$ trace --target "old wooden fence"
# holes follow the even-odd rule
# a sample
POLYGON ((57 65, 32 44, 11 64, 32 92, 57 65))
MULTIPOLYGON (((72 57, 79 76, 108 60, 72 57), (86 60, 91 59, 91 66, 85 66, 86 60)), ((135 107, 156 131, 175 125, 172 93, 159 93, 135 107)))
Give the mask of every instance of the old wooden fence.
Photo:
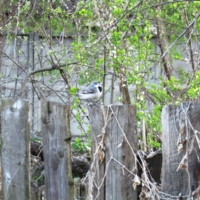
MULTIPOLYGON (((4 200, 17 200, 15 199, 26 200, 31 199, 30 180, 30 134, 28 118, 29 120, 29 102, 19 100, 15 101, 9 100, 4 100, 2 103, 2 166, 2 183, 3 181, 2 195, 4 200)), ((73 182, 71 170, 71 150, 70 139, 71 137, 69 129, 69 106, 47 102, 43 102, 42 111, 42 128, 44 149, 45 167, 45 193, 46 199, 52 200, 73 199, 73 182)))
MULTIPOLYGON (((199 199, 200 189, 199 183, 200 179, 199 149, 200 145, 199 141, 200 125, 200 103, 184 103, 177 106, 166 106, 163 110, 162 115, 163 137, 163 155, 161 189, 155 181, 160 182, 158 175, 161 171, 159 165, 154 163, 158 161, 151 160, 152 154, 147 156, 145 152, 138 150, 138 140, 136 130, 136 112, 135 107, 130 105, 96 106, 92 106, 88 107, 91 127, 92 147, 92 160, 90 169, 88 175, 88 184, 87 191, 81 199, 80 195, 80 179, 73 180, 72 176, 71 161, 71 148, 70 143, 71 137, 69 127, 69 106, 50 102, 42 102, 42 128, 44 149, 45 175, 45 199, 50 200, 74 200, 78 199, 97 200, 125 200, 148 199, 199 199), (156 175, 152 177, 150 172, 154 173, 154 167, 159 168, 159 170, 156 175), (74 190, 74 184, 79 186, 74 190)), ((3 100, 1 110, 2 124, 1 133, 2 143, 1 147, 2 157, 2 200, 14 200, 18 199, 22 200, 37 199, 31 194, 30 177, 30 142, 29 117, 29 102, 20 100, 15 101, 11 100, 3 100)))

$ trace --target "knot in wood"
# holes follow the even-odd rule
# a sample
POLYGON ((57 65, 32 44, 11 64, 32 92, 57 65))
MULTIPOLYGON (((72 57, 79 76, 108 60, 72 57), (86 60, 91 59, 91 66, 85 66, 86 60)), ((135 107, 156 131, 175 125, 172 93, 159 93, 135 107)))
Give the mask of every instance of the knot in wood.
POLYGON ((49 117, 45 115, 44 114, 41 118, 41 119, 44 124, 46 124, 50 123, 49 117))
POLYGON ((60 151, 58 152, 59 158, 63 158, 64 156, 64 152, 62 151, 60 151))
POLYGON ((11 112, 13 112, 17 111, 17 108, 13 106, 10 107, 11 112))

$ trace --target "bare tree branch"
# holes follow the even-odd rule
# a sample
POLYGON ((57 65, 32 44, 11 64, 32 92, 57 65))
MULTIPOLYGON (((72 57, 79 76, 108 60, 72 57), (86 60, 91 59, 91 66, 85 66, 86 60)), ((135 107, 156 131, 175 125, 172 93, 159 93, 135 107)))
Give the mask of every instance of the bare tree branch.
MULTIPOLYGON (((192 46, 192 41, 191 37, 192 35, 190 31, 188 30, 187 34, 186 32, 186 38, 187 36, 190 50, 190 56, 192 67, 193 72, 195 72, 195 67, 194 56, 192 46)), ((187 26, 189 25, 189 22, 187 13, 185 9, 184 10, 185 18, 187 26)))
MULTIPOLYGON (((164 49, 166 49, 168 45, 168 39, 166 35, 166 31, 164 26, 161 20, 160 19, 159 14, 158 14, 160 11, 161 7, 159 5, 156 9, 157 17, 158 21, 157 19, 157 27, 158 45, 159 47, 161 52, 161 56, 162 56, 164 52, 164 49)), ((172 68, 170 62, 170 55, 168 51, 164 57, 163 55, 162 61, 163 66, 165 74, 168 80, 170 80, 172 68)))
MULTIPOLYGON (((51 66, 53 67, 49 67, 37 69, 29 73, 25 80, 24 81, 23 85, 22 86, 22 91, 20 96, 23 97, 24 93, 24 90, 29 78, 30 77, 35 74, 38 73, 49 71, 56 70, 60 70, 60 68, 63 68, 61 67, 72 65, 77 64, 77 62, 73 62, 73 63, 66 64, 56 65, 57 64, 53 65, 51 66)), ((62 77, 64 77, 64 79, 66 83, 67 83, 69 88, 70 88, 69 85, 69 83, 65 75, 65 78, 63 74, 63 70, 61 73, 62 77)))
POLYGON ((156 60, 156 61, 150 69, 154 68, 166 55, 172 47, 176 44, 178 40, 186 34, 189 29, 193 26, 196 21, 200 16, 200 11, 197 15, 192 21, 179 36, 173 41, 162 55, 159 59, 156 60))

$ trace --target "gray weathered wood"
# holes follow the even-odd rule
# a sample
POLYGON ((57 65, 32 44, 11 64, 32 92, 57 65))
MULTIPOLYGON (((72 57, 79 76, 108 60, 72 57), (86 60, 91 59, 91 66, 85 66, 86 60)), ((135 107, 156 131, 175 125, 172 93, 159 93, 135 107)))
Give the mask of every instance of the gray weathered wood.
POLYGON ((200 131, 200 103, 183 103, 178 106, 174 106, 170 105, 164 107, 162 113, 162 131, 163 151, 162 174, 162 191, 170 195, 175 196, 181 195, 182 196, 189 196, 182 199, 191 199, 191 192, 195 190, 198 186, 198 182, 200 181, 200 164, 198 161, 199 147, 195 141, 194 129, 200 131), (188 152, 188 170, 182 169, 177 170, 182 159, 188 152), (178 146, 180 149, 183 144, 182 151, 178 154, 178 146))
POLYGON ((81 180, 80 178, 74 178, 74 200, 79 200, 80 198, 80 194, 81 180))
POLYGON ((122 200, 128 200, 137 199, 137 192, 133 188, 133 181, 134 177, 131 173, 126 170, 126 168, 132 172, 136 174, 137 168, 135 161, 134 153, 136 153, 138 147, 138 143, 136 131, 136 116, 135 107, 130 105, 116 106, 90 106, 89 109, 90 122, 91 126, 92 144, 92 153, 93 157, 92 174, 90 177, 94 176, 93 187, 93 199, 102 200, 115 200, 113 199, 122 200), (102 180, 104 180, 103 185, 102 180), (101 139, 104 137, 104 140, 101 139), (105 125, 105 129, 103 128, 105 125), (101 143, 101 147, 99 146, 101 143), (102 162, 100 161, 102 158, 102 162))
POLYGON ((31 200, 44 200, 45 193, 44 190, 45 190, 44 185, 43 185, 38 188, 34 188, 36 189, 32 188, 31 193, 31 200))
POLYGON ((87 109, 89 109, 90 121, 91 130, 92 148, 92 155, 93 163, 91 167, 91 171, 89 173, 89 180, 88 199, 91 200, 93 199, 92 196, 96 197, 96 200, 99 200, 104 199, 105 194, 104 183, 100 186, 102 182, 104 177, 105 167, 105 163, 103 162, 99 162, 98 158, 98 154, 96 154, 96 150, 98 147, 99 139, 96 137, 101 134, 101 131, 104 125, 104 121, 103 114, 101 111, 101 110, 100 106, 92 106, 87 109), (94 175, 94 179, 93 177, 94 175))
POLYGON ((71 135, 69 127, 69 106, 63 105, 57 103, 49 102, 42 102, 42 128, 44 148, 43 153, 44 153, 45 179, 45 189, 46 199, 51 200, 69 200, 73 199, 73 183, 71 165, 71 147, 70 145, 71 135))
POLYGON ((86 198, 86 185, 81 183, 81 179, 79 178, 74 178, 74 200, 86 199, 84 198, 86 198))
POLYGON ((1 130, 2 136, 2 166, 3 188, 3 200, 14 200, 18 199, 23 200, 30 200, 30 176, 29 172, 30 168, 30 154, 29 150, 30 146, 30 134, 28 118, 29 110, 29 103, 26 101, 16 100, 18 101, 8 100, 3 100, 2 103, 2 132, 1 130))

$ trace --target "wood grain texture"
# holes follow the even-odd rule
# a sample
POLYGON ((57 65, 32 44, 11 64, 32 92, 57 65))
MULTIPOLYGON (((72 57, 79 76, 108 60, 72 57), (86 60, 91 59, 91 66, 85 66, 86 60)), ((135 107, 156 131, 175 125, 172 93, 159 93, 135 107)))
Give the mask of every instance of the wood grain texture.
POLYGON ((30 176, 29 172, 30 168, 30 154, 29 150, 30 146, 30 132, 28 119, 29 109, 29 103, 26 101, 16 100, 18 101, 8 100, 3 100, 2 103, 2 132, 1 130, 2 136, 2 165, 3 187, 3 200, 14 200, 18 199, 23 200, 30 200, 30 176))
POLYGON ((97 106, 90 106, 89 109, 92 139, 92 143, 93 145, 92 150, 93 160, 94 164, 92 170, 94 176, 93 193, 93 198, 100 200, 114 200, 112 199, 122 200, 126 199, 127 200, 137 199, 137 192, 132 188, 134 176, 126 170, 126 168, 131 171, 135 173, 137 168, 135 165, 135 158, 133 154, 137 152, 138 144, 136 130, 136 116, 135 107, 130 105, 124 105, 122 106, 107 106, 103 107, 97 106), (102 134, 105 134, 104 143, 104 149, 105 157, 102 163, 97 159, 94 158, 94 154, 96 153, 100 143, 102 137, 97 137, 102 134), (100 185, 103 178, 105 178, 103 183, 104 184, 100 185), (105 131, 102 131, 103 127, 105 126, 105 131))
POLYGON ((103 180, 105 171, 105 162, 99 163, 99 156, 97 152, 96 151, 98 147, 99 139, 100 138, 96 138, 101 134, 102 127, 104 126, 104 122, 103 113, 101 112, 101 108, 98 106, 92 106, 87 109, 89 109, 90 121, 91 130, 92 148, 92 155, 93 163, 91 167, 89 185, 89 191, 90 195, 89 199, 93 199, 92 198, 93 195, 96 199, 97 200, 105 199, 105 191, 104 186, 105 184, 103 180))
POLYGON ((51 200, 64 200, 73 199, 73 183, 71 165, 71 144, 70 146, 71 135, 69 127, 69 106, 51 102, 42 102, 42 128, 44 148, 43 153, 44 153, 45 179, 45 187, 46 199, 51 200))
POLYGON ((162 115, 162 131, 163 151, 162 174, 162 191, 168 194, 178 196, 179 194, 183 195, 191 195, 191 191, 193 191, 198 187, 198 183, 200 180, 200 165, 198 161, 197 154, 199 157, 199 147, 195 143, 197 142, 192 143, 192 137, 194 140, 194 133, 192 127, 200 132, 200 103, 183 103, 178 106, 167 105, 163 108, 162 115), (188 171, 184 169, 177 170, 180 163, 186 152, 189 153, 188 158, 188 171), (183 151, 178 154, 178 140, 183 140, 183 151), (191 152, 186 151, 186 143, 189 144, 189 149, 191 152), (189 122, 189 121, 191 122, 191 127, 189 122))

